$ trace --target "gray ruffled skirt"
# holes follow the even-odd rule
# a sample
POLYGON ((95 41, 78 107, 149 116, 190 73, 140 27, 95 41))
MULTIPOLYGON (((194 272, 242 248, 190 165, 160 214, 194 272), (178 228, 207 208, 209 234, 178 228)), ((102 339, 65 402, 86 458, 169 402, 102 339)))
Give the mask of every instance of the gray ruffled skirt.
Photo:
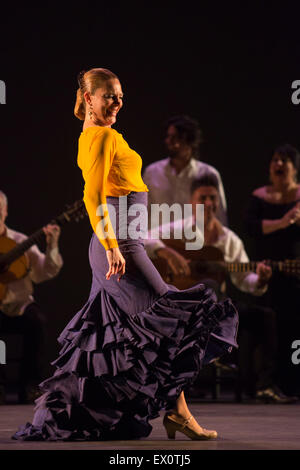
MULTIPOLYGON (((207 363, 236 347, 238 315, 230 300, 218 303, 212 290, 200 284, 190 289, 181 291, 165 283, 147 255, 142 239, 119 239, 119 247, 126 261, 126 273, 118 283, 116 275, 107 280, 105 276, 108 266, 105 250, 94 233, 90 243, 89 256, 93 277, 90 294, 86 303, 65 328, 58 339, 62 347, 58 357, 53 363, 56 368, 54 375, 40 384, 42 395, 37 399, 33 421, 20 427, 12 438, 22 440, 93 440, 134 439, 148 436, 152 428, 149 421, 159 416, 159 411, 173 408, 180 393, 196 379, 201 368, 207 363)), ((127 196, 127 213, 119 214, 119 198, 108 197, 107 202, 115 209, 119 223, 116 229, 117 236, 135 218, 127 214, 133 204, 147 205, 147 193, 132 193, 127 196)))

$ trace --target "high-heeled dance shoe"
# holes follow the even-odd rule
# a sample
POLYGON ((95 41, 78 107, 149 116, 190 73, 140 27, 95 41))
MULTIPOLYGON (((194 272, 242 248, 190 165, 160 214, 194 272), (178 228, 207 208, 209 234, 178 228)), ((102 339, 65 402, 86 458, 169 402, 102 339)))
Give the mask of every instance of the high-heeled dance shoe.
POLYGON ((166 430, 169 439, 175 439, 176 431, 182 432, 184 434, 188 437, 193 440, 208 440, 217 438, 217 432, 213 430, 207 430, 202 427, 200 433, 190 427, 190 423, 193 418, 192 414, 188 419, 181 418, 178 416, 174 417, 174 414, 166 414, 164 417, 163 424, 166 430))

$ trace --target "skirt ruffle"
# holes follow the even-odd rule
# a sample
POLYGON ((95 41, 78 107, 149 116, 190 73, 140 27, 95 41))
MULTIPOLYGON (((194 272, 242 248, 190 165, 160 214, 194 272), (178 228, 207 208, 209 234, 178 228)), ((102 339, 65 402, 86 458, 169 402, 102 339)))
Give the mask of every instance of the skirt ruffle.
POLYGON ((134 439, 148 436, 153 428, 148 421, 159 416, 159 411, 173 408, 180 393, 196 379, 203 365, 236 347, 238 316, 230 299, 218 304, 214 292, 201 284, 190 289, 182 291, 169 291, 157 299, 147 310, 134 315, 129 315, 121 310, 111 296, 103 289, 90 299, 68 324, 58 339, 62 347, 58 357, 52 364, 56 366, 55 374, 40 385, 43 395, 36 400, 35 416, 32 424, 28 423, 20 428, 12 438, 23 440, 91 440, 134 439))

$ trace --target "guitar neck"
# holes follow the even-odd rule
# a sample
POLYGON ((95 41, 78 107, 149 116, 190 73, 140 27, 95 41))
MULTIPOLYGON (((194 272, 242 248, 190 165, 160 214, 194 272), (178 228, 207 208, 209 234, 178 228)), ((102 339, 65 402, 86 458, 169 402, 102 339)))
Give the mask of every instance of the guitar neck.
MULTIPOLYGON (((43 228, 41 228, 34 233, 7 253, 0 255, 0 272, 6 269, 6 267, 20 257, 32 246, 42 240, 45 236, 43 228)), ((83 200, 77 201, 63 213, 51 221, 50 224, 55 224, 61 226, 65 223, 69 222, 73 220, 77 221, 87 215, 84 205, 83 200)))
POLYGON ((258 262, 254 261, 249 261, 251 262, 240 263, 242 262, 236 262, 228 263, 230 262, 225 263, 225 264, 227 271, 232 273, 237 272, 237 273, 244 272, 255 272, 257 267, 258 262))
POLYGON ((211 270, 227 272, 234 273, 251 272, 255 272, 257 267, 258 261, 240 262, 228 262, 212 260, 205 260, 201 259, 201 260, 192 261, 190 266, 194 266, 199 269, 204 268, 211 270))
MULTIPOLYGON (((225 272, 236 273, 244 273, 255 272, 260 261, 236 262, 224 262, 224 253, 217 247, 210 245, 205 245, 201 250, 194 252, 192 256, 190 256, 190 252, 185 249, 185 246, 182 240, 171 240, 164 240, 165 244, 190 260, 190 266, 194 271, 196 273, 215 273, 225 272)), ((273 260, 267 260, 266 264, 271 267, 273 271, 278 271, 287 274, 300 275, 300 259, 286 259, 281 261, 273 260)))
MULTIPOLYGON (((284 273, 299 274, 300 266, 300 260, 296 259, 292 260, 288 260, 280 261, 268 260, 267 265, 271 267, 274 272, 276 270, 284 273)), ((232 273, 237 272, 255 272, 259 261, 251 261, 244 263, 225 263, 227 270, 232 273)))

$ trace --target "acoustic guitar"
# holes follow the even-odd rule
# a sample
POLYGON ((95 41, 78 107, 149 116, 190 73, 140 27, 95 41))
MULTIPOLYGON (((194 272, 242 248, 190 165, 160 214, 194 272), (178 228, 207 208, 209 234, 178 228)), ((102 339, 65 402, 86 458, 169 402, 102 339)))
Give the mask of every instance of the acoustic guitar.
MULTIPOLYGON (((5 236, 0 236, 0 302, 4 299, 7 289, 7 284, 11 282, 25 277, 29 271, 29 265, 28 258, 25 253, 33 245, 42 240, 45 235, 42 227, 21 243, 19 245, 13 240, 5 236)), ((70 206, 60 215, 51 221, 50 224, 54 224, 61 226, 68 222, 75 221, 77 222, 87 215, 87 214, 83 200, 78 200, 70 206)))
MULTIPOLYGON (((179 289, 187 289, 191 287, 205 279, 211 279, 216 281, 221 286, 226 279, 228 273, 241 272, 255 272, 257 267, 258 261, 240 262, 230 263, 224 261, 224 256, 221 250, 213 246, 208 245, 197 251, 189 250, 185 250, 185 243, 181 240, 169 239, 171 240, 164 240, 164 243, 175 250, 184 257, 189 260, 189 265, 191 272, 191 276, 181 275, 174 275, 166 260, 160 259, 153 260, 153 263, 166 283, 174 285, 179 289)), ((300 259, 288 260, 281 261, 269 260, 265 262, 271 267, 273 271, 277 270, 286 274, 295 275, 300 275, 300 259)))

